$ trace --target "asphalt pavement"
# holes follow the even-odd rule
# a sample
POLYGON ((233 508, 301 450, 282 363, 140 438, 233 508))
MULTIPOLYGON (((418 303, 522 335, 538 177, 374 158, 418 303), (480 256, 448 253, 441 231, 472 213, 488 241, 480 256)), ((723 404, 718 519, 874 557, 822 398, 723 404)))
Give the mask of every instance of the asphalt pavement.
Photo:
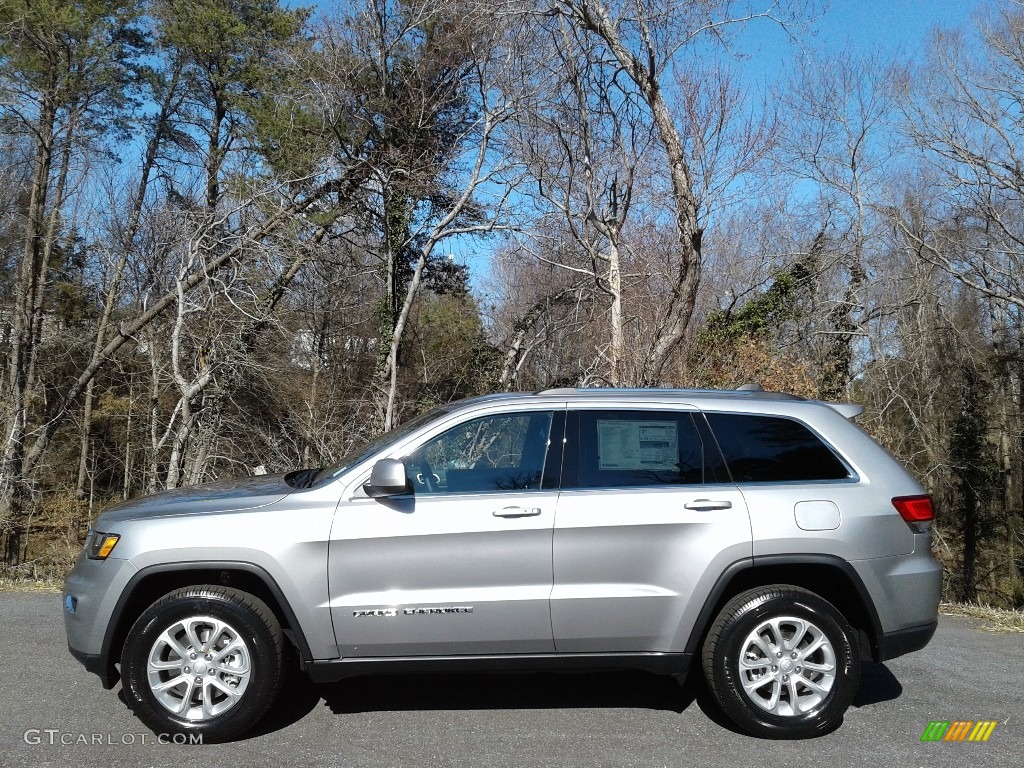
POLYGON ((294 675, 281 701, 256 731, 235 743, 216 745, 163 744, 133 716, 120 697, 120 685, 108 692, 67 653, 59 594, 2 592, 0 604, 0 766, 105 766, 238 766, 244 768, 267 766, 547 766, 593 768, 600 766, 862 766, 881 767, 982 766, 1017 768, 1024 764, 1024 635, 992 633, 979 620, 943 617, 933 642, 924 650, 886 663, 866 665, 860 692, 841 727, 826 736, 800 742, 767 742, 734 731, 716 712, 695 672, 686 683, 640 672, 585 674, 462 674, 364 677, 318 687, 294 675), (987 742, 921 742, 930 721, 984 721, 998 722, 987 742))

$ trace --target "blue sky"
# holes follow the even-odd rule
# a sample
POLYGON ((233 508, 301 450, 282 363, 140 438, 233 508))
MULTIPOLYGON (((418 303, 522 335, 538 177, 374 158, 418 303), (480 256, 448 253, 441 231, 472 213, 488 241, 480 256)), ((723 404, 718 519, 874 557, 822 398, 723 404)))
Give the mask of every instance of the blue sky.
POLYGON ((849 43, 861 47, 879 46, 884 50, 895 52, 902 48, 911 54, 926 42, 928 33, 934 25, 954 27, 970 23, 971 13, 982 4, 973 0, 834 0, 829 9, 816 24, 817 33, 811 44, 817 43, 828 49, 849 43))
POLYGON ((885 57, 915 57, 922 52, 927 44, 930 31, 936 26, 953 28, 971 26, 973 12, 985 4, 979 0, 832 0, 825 12, 812 22, 808 31, 796 30, 799 39, 791 41, 779 27, 765 23, 751 24, 737 40, 737 51, 749 56, 743 67, 758 73, 784 72, 790 62, 804 50, 826 53, 851 49, 862 52, 874 51, 885 57))

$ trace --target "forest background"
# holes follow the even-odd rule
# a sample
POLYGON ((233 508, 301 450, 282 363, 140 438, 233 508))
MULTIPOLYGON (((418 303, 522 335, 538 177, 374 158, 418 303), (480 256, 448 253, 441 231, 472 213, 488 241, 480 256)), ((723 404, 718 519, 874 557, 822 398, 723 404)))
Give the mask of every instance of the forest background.
POLYGON ((813 0, 360 0, 305 9, 267 0, 0 0, 0 540, 4 578, 61 578, 91 521, 104 507, 128 497, 229 476, 331 464, 375 435, 440 403, 485 392, 571 386, 733 387, 749 382, 798 395, 864 404, 859 423, 909 467, 936 498, 935 552, 945 565, 947 599, 1024 607, 1024 402, 1024 6, 1012 0, 980 5, 968 23, 934 31, 908 56, 863 46, 816 51, 809 31, 826 8, 813 0), (759 82, 750 78, 763 33, 800 51, 759 82))

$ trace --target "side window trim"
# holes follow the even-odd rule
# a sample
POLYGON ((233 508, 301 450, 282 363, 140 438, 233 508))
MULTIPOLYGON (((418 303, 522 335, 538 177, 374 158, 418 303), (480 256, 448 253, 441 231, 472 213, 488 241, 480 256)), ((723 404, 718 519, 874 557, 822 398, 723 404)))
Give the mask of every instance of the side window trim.
POLYGON ((562 468, 560 480, 560 490, 579 489, 579 450, 580 428, 580 410, 573 409, 566 412, 565 439, 563 445, 563 451, 562 468))
POLYGON ((696 411, 692 415, 694 425, 704 445, 704 463, 705 485, 736 485, 720 445, 709 424, 703 411, 696 411), (716 472, 716 465, 722 469, 716 472))
POLYGON ((562 480, 565 469, 565 452, 567 433, 567 412, 564 407, 559 409, 554 409, 549 435, 549 443, 545 458, 540 489, 546 491, 559 491, 562 486, 562 480))

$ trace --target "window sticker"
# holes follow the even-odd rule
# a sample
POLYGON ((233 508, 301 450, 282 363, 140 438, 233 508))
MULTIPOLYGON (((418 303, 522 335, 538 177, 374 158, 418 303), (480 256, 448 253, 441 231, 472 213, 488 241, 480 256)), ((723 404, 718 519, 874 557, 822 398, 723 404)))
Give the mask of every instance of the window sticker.
POLYGON ((679 461, 677 423, 673 421, 627 421, 598 419, 597 427, 600 470, 677 470, 679 461))

